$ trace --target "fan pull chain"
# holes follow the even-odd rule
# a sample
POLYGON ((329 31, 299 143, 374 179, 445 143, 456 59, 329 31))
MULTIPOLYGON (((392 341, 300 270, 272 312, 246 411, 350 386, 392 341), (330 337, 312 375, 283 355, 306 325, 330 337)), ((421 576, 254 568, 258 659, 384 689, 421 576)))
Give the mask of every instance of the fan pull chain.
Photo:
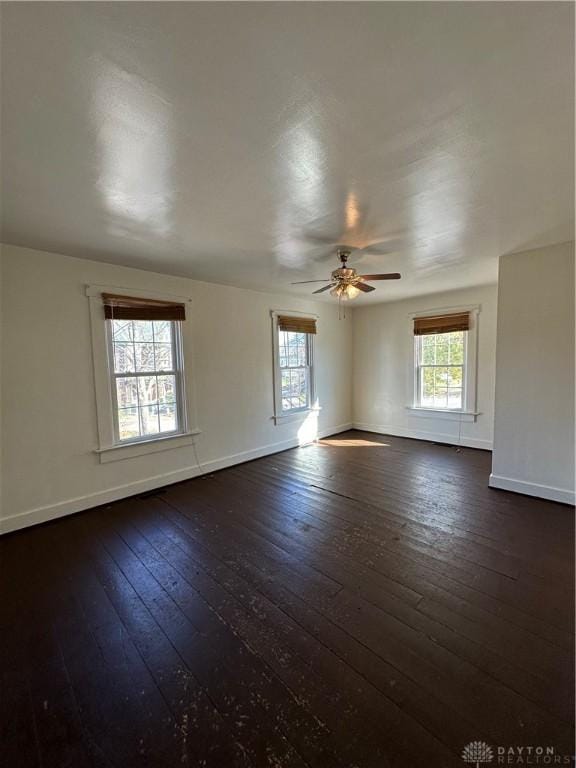
POLYGON ((346 303, 342 301, 342 297, 339 294, 338 299, 339 316, 338 318, 339 320, 346 319, 346 303))

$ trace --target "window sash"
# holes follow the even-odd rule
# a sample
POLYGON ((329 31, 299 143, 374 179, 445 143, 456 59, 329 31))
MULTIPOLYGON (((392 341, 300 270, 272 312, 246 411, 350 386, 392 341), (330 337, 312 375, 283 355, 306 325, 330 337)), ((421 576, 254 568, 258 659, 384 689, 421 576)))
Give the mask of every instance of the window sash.
MULTIPOLYGON (((186 431, 186 415, 184 405, 183 362, 182 340, 179 326, 176 321, 170 321, 170 344, 172 352, 173 367, 169 369, 155 369, 148 371, 138 371, 116 372, 115 367, 113 328, 113 319, 106 319, 106 332, 108 347, 109 365, 113 423, 114 441, 116 445, 126 445, 156 440, 181 434, 186 431), (147 406, 141 406, 137 389, 138 405, 120 408, 118 401, 116 379, 121 378, 159 377, 160 376, 174 376, 175 382, 175 418, 176 426, 174 430, 139 435, 131 438, 120 438, 119 411, 132 407, 138 410, 147 406)), ((138 424, 141 431, 141 424, 140 413, 138 413, 138 424)))
POLYGON ((463 362, 460 364, 454 364, 450 363, 442 364, 437 363, 431 364, 425 364, 421 362, 423 357, 423 348, 425 335, 414 335, 415 357, 414 402, 417 407, 430 408, 437 410, 453 411, 457 412, 465 409, 467 400, 467 356, 468 332, 463 330, 463 352, 462 356, 463 362), (423 405, 423 371, 428 368, 432 369, 439 368, 457 368, 461 369, 461 379, 462 383, 461 387, 456 388, 447 386, 447 394, 450 389, 461 389, 461 402, 459 407, 453 408, 434 404, 431 406, 423 405))
MULTIPOLYGON (((292 372, 293 371, 300 371, 304 372, 306 387, 306 401, 304 405, 296 407, 284 408, 283 402, 285 398, 283 396, 281 390, 281 409, 283 414, 292 413, 309 409, 311 401, 310 383, 311 379, 310 372, 310 365, 300 366, 283 367, 279 369, 281 374, 286 371, 292 372)), ((293 399, 290 395, 287 399, 293 399)), ((282 388, 282 384, 280 382, 280 388, 282 388)))
POLYGON ((312 399, 312 343, 313 335, 309 333, 305 333, 306 345, 306 361, 305 365, 292 365, 288 364, 282 365, 280 361, 281 337, 281 333, 290 333, 293 331, 283 331, 277 327, 277 340, 278 344, 276 365, 277 367, 279 378, 278 388, 279 392, 279 412, 282 416, 307 410, 311 407, 312 399), (306 384, 306 402, 303 406, 295 407, 285 408, 283 403, 284 399, 282 392, 282 373, 286 371, 304 371, 306 384))

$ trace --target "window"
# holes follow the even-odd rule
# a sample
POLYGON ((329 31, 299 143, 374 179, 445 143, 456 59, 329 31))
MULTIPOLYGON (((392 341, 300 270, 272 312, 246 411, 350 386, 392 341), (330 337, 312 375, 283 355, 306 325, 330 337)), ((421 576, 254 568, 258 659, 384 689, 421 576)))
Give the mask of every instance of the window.
POLYGON ((311 334, 300 332, 279 330, 279 364, 281 376, 281 409, 283 413, 309 408, 311 399, 310 387, 311 375, 311 334))
POLYGON ((301 316, 272 313, 273 319, 274 345, 274 384, 275 416, 277 420, 312 409, 314 402, 314 385, 313 344, 316 331, 316 321, 312 318, 301 316))
POLYGON ((110 354, 115 433, 116 442, 122 442, 149 439, 156 436, 178 433, 184 431, 184 417, 182 405, 182 394, 180 347, 180 331, 178 322, 167 320, 137 320, 107 319, 110 354))
POLYGON ((410 336, 413 352, 410 375, 411 385, 411 404, 407 407, 416 414, 441 417, 463 421, 474 421, 477 415, 476 408, 476 360, 479 306, 439 311, 435 314, 422 314, 410 315, 410 336))
POLYGON ((465 358, 467 331, 449 332, 415 336, 416 354, 417 404, 421 407, 447 409, 462 409, 464 404, 465 358))
POLYGON ((192 348, 185 311, 191 299, 184 297, 173 297, 147 292, 137 298, 118 292, 124 289, 95 285, 86 287, 90 310, 98 434, 98 444, 94 449, 102 464, 191 445, 200 432, 195 426, 193 377, 185 378, 184 351, 188 355, 192 348))

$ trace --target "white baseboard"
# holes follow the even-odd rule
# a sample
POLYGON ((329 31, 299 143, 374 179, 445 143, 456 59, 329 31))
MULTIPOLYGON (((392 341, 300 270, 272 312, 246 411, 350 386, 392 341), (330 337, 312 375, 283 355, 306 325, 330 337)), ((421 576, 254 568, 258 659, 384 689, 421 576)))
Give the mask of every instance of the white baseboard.
MULTIPOLYGON (((142 480, 118 486, 99 492, 40 507, 0 519, 0 534, 4 534, 115 501, 199 476, 299 446, 298 438, 267 445, 206 462, 198 466, 193 466, 146 478, 142 480)), ((322 438, 352 429, 352 424, 348 423, 319 431, 318 437, 322 438)))
POLYGON ((392 426, 370 424, 355 422, 353 426, 354 429, 388 435, 422 440, 457 445, 485 450, 492 450, 492 441, 462 436, 460 441, 456 435, 450 434, 424 431, 392 426))
POLYGON ((491 474, 489 478, 489 486, 498 489, 505 490, 567 504, 574 505, 576 501, 576 496, 575 492, 568 489, 563 489, 526 481, 491 474))

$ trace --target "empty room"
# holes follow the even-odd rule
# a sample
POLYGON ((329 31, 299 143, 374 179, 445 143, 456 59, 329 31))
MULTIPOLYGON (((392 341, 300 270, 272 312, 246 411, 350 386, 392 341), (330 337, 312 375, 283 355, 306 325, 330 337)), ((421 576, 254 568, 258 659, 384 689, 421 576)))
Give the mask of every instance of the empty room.
POLYGON ((575 322, 574 315, 574 2, 307 2, 1 2, 0 446, 0 766, 20 768, 425 768, 574 765, 575 322))

